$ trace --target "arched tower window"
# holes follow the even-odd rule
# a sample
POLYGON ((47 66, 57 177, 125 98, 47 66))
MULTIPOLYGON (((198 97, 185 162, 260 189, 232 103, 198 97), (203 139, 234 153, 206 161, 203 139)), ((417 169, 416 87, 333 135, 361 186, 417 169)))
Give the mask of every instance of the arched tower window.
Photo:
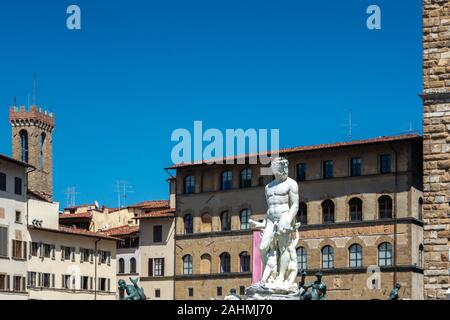
POLYGON ((28 150, 29 152, 28 145, 28 134, 26 130, 21 130, 19 134, 20 134, 21 144, 21 160, 24 162, 28 163, 28 150))
POLYGON ((44 147, 46 136, 45 132, 42 132, 40 138, 40 170, 43 171, 44 167, 44 147))

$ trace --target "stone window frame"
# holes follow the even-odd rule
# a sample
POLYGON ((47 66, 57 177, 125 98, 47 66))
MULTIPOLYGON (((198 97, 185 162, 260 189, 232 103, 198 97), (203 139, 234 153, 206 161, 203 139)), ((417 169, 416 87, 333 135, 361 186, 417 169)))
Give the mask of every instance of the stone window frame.
POLYGON ((348 264, 349 268, 359 268, 363 267, 364 263, 364 249, 362 245, 358 243, 352 243, 348 248, 348 264), (352 254, 356 254, 356 258, 352 258, 352 254), (357 252, 352 252, 353 247, 354 249, 355 247, 356 251, 357 252), (360 258, 357 257, 358 253, 360 253, 360 258), (355 262, 353 266, 352 262, 355 262))
POLYGON ((223 171, 222 171, 220 175, 220 191, 225 191, 232 190, 233 188, 233 171, 228 169, 223 171), (225 175, 227 176, 227 180, 224 180, 225 175), (223 184, 226 183, 225 185, 223 184))

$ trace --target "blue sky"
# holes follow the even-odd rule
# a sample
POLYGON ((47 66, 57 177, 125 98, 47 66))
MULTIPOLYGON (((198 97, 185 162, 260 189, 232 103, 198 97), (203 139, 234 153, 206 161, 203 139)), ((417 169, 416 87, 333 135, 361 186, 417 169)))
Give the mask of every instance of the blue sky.
POLYGON ((140 1, 134 0, 94 1, 76 0, 72 2, 47 0, 33 1, 1 1, 0 9, 0 153, 11 154, 11 132, 8 122, 8 109, 16 94, 19 104, 27 105, 27 94, 32 94, 32 72, 38 73, 37 105, 54 110, 56 117, 56 129, 54 133, 54 191, 56 200, 65 205, 64 189, 71 185, 78 189, 77 203, 98 201, 109 206, 117 206, 114 181, 118 179, 127 180, 134 186, 127 202, 167 198, 168 188, 163 168, 171 164, 170 152, 174 144, 169 138, 175 128, 193 129, 193 120, 202 120, 204 128, 280 128, 280 147, 287 147, 345 140, 348 111, 352 109, 355 139, 406 132, 411 122, 415 130, 421 129, 421 102, 418 96, 421 90, 421 1, 371 1, 357 0, 335 1, 190 0, 140 1), (72 32, 66 28, 66 7, 71 4, 79 4, 82 14, 82 30, 72 32), (372 4, 380 5, 382 12, 382 30, 371 31, 366 28, 366 8, 372 4))

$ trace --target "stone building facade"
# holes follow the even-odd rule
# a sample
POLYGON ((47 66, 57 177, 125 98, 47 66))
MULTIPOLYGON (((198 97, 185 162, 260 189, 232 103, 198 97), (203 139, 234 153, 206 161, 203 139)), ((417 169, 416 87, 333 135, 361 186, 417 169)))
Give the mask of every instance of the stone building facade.
POLYGON ((53 170, 52 147, 52 135, 55 121, 53 113, 41 109, 36 106, 30 106, 28 111, 24 106, 18 107, 14 106, 10 108, 9 118, 12 129, 12 157, 29 164, 35 168, 28 175, 28 189, 39 194, 49 200, 53 200, 53 183, 52 174, 53 170))
POLYGON ((423 115, 424 185, 424 235, 425 257, 424 276, 425 298, 430 299, 444 299, 446 291, 450 289, 449 262, 450 214, 450 109, 450 0, 423 0, 423 115))
MULTIPOLYGON (((289 176, 298 181, 300 196, 300 209, 297 217, 303 224, 300 230, 300 240, 297 250, 299 270, 305 269, 308 274, 307 281, 313 281, 315 272, 322 270, 330 299, 386 299, 394 284, 398 282, 402 285, 401 298, 423 299, 422 144, 421 137, 416 135, 404 135, 332 144, 281 150, 280 154, 289 160, 289 176)), ((224 296, 233 288, 242 293, 252 280, 252 234, 247 219, 263 220, 267 207, 263 188, 273 177, 260 175, 260 165, 238 164, 216 164, 194 163, 174 165, 170 169, 176 170, 175 265, 175 299, 207 299, 224 296)))

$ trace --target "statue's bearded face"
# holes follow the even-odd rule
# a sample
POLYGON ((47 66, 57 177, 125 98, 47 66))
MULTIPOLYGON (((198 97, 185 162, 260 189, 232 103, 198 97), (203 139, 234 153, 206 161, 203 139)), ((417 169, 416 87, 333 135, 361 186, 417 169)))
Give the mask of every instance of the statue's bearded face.
POLYGON ((276 158, 272 160, 271 164, 271 168, 276 180, 280 180, 283 181, 287 179, 288 175, 288 164, 289 164, 287 160, 283 158, 276 158))

